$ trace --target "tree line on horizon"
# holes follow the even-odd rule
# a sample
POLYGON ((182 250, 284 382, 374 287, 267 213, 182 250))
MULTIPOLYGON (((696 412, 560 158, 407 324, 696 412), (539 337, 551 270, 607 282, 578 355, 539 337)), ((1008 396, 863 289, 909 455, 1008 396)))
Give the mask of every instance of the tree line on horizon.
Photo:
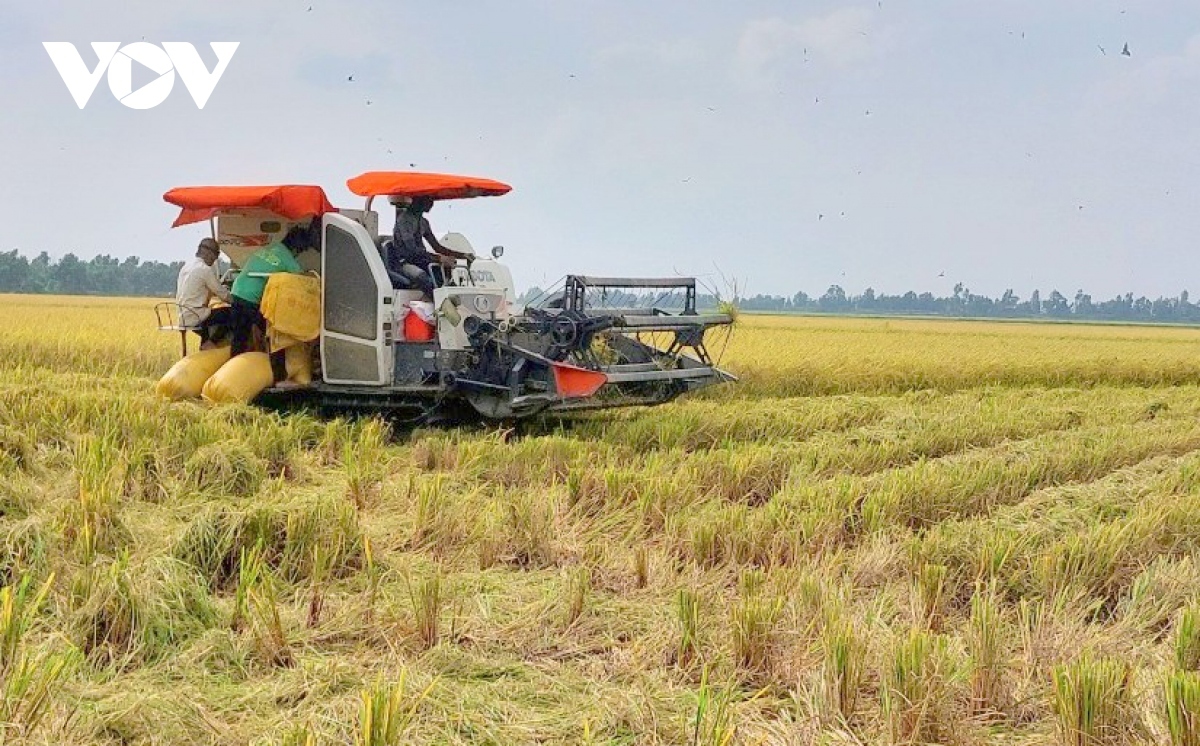
MULTIPOLYGON (((936 296, 929 292, 890 295, 868 288, 855 296, 834 284, 818 297, 800 291, 791 296, 761 294, 733 299, 739 309, 754 312, 925 315, 978 318, 1044 318, 1179 323, 1200 323, 1200 304, 1192 304, 1187 289, 1175 297, 1149 298, 1128 293, 1100 302, 1080 289, 1071 298, 1054 289, 1044 297, 1038 289, 1022 299, 1010 288, 999 299, 973 293, 960 282, 949 296, 936 296)), ((103 254, 84 261, 71 252, 53 261, 45 251, 30 259, 15 250, 0 253, 0 293, 173 297, 181 262, 142 261, 136 255, 122 259, 103 254)), ((610 291, 605 300, 608 305, 645 305, 648 301, 667 306, 682 304, 682 298, 670 295, 646 296, 610 291)), ((708 293, 697 297, 698 307, 715 308, 722 299, 708 293)), ((548 295, 536 286, 521 295, 522 302, 548 295)))
POLYGON ((801 291, 792 296, 760 295, 739 299, 737 305, 741 310, 754 311, 926 315, 978 318, 1035 318, 1104 320, 1172 323, 1200 322, 1200 305, 1191 303, 1187 289, 1175 297, 1160 297, 1153 299, 1128 293, 1105 300, 1097 300, 1080 288, 1070 298, 1056 289, 1044 296, 1035 288, 1025 300, 1009 288, 998 299, 974 293, 958 282, 950 296, 936 296, 929 292, 918 293, 911 291, 896 295, 877 293, 870 287, 857 295, 849 295, 840 285, 832 285, 820 297, 812 297, 801 291))
POLYGON ((99 255, 84 261, 71 252, 54 261, 43 251, 32 259, 28 259, 15 250, 0 253, 0 292, 43 294, 135 296, 174 296, 177 276, 184 262, 165 263, 154 261, 142 261, 136 256, 120 259, 107 255, 99 255))

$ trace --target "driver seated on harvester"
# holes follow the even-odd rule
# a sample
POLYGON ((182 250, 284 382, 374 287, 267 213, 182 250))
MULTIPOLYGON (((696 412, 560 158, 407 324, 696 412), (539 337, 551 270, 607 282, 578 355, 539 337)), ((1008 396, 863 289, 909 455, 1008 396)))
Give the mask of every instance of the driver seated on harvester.
POLYGON ((393 196, 388 199, 396 210, 393 238, 386 251, 385 266, 393 287, 397 289, 417 289, 431 297, 434 289, 433 277, 429 267, 434 261, 446 267, 453 267, 457 259, 470 259, 470 255, 447 248, 437 240, 425 215, 433 207, 434 199, 427 197, 408 198, 401 196, 393 196), (427 252, 424 242, 428 242, 434 253, 427 252))

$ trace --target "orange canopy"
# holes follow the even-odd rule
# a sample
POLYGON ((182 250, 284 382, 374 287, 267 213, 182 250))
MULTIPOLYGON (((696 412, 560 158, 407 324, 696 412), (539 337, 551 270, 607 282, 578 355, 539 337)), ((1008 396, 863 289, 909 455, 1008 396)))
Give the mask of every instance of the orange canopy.
POLYGON ((427 197, 435 199, 447 199, 502 195, 512 190, 509 185, 489 179, 443 174, 408 172, 366 172, 348 180, 347 185, 351 192, 360 196, 399 195, 411 197, 427 197))
POLYGON ((280 185, 276 186, 208 186, 175 188, 164 194, 164 200, 181 208, 180 214, 171 227, 207 220, 222 210, 236 208, 263 208, 289 219, 296 220, 335 211, 321 187, 310 185, 280 185))

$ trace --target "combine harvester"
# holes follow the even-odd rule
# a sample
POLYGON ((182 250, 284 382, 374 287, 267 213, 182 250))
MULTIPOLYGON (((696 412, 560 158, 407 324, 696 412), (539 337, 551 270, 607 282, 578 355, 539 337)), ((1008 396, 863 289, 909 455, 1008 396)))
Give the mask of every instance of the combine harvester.
MULTIPOLYGON (((494 247, 491 259, 473 258, 446 270, 435 265, 432 324, 421 334, 422 325, 407 317, 422 300, 421 291, 393 289, 382 258, 389 236, 380 236, 372 202, 377 197, 430 197, 437 200, 503 195, 511 188, 493 180, 447 175, 400 172, 366 172, 347 181, 350 191, 367 199, 363 210, 336 209, 318 186, 236 187, 184 187, 169 191, 163 199, 182 208, 174 226, 209 220, 213 235, 235 272, 255 250, 281 239, 291 227, 320 219, 322 248, 301 253, 297 262, 320 280, 320 334, 312 341, 313 369, 320 372, 307 385, 268 385, 253 399, 262 405, 389 413, 421 422, 466 415, 509 421, 541 413, 665 403, 686 392, 736 379, 715 366, 705 346, 706 331, 732 323, 729 315, 697 313, 695 278, 634 278, 567 275, 561 292, 540 307, 518 306, 510 271, 498 261, 504 248, 494 247), (644 297, 649 291, 676 302, 674 307, 606 307, 605 297, 644 297)), ((441 239, 445 246, 475 256, 464 236, 452 233, 441 239)))

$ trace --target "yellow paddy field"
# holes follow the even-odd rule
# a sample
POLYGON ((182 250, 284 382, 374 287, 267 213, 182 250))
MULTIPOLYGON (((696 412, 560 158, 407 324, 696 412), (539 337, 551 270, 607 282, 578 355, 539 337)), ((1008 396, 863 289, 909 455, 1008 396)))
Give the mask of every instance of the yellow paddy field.
POLYGON ((741 382, 658 408, 537 421, 517 432, 486 427, 393 432, 380 420, 334 420, 157 400, 152 384, 177 356, 178 336, 155 332, 150 300, 0 296, 0 648, 0 742, 88 744, 812 744, 1200 744, 1200 329, 1118 326, 742 316, 729 339, 709 343, 741 382))

